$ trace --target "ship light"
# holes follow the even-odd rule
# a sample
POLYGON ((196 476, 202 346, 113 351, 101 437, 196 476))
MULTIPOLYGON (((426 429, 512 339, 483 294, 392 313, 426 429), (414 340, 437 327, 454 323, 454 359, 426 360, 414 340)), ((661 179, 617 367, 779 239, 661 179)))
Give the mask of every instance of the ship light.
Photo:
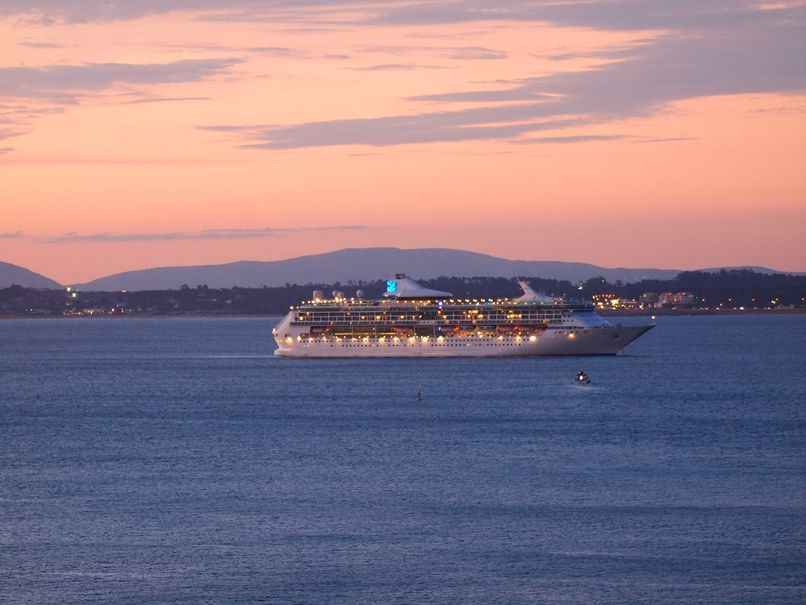
POLYGON ((289 336, 285 338, 286 342, 290 344, 291 342, 292 344, 292 338, 289 336))
POLYGON ((378 341, 382 343, 385 342, 385 337, 382 336, 378 338, 378 341))
POLYGON ((437 336, 437 340, 440 344, 441 343, 444 341, 444 337, 443 336, 439 336, 438 338, 437 336))
POLYGON ((498 340, 501 341, 503 340, 503 336, 498 336, 498 340))
POLYGON ((568 334, 568 338, 570 339, 574 339, 576 338, 576 334, 572 332, 568 334))
POLYGON ((362 340, 364 341, 362 342, 368 342, 369 340, 369 338, 368 337, 364 337, 362 340))
POLYGON ((393 342, 398 343, 400 339, 398 337, 394 337, 393 340, 393 342))
POLYGON ((415 337, 411 336, 408 340, 410 343, 414 343, 415 341, 415 337))
POLYGON ((429 337, 427 336, 423 336, 422 338, 422 342, 427 342, 429 339, 429 337))
POLYGON ((535 335, 531 335, 529 338, 530 342, 535 342, 537 341, 537 337, 535 335))

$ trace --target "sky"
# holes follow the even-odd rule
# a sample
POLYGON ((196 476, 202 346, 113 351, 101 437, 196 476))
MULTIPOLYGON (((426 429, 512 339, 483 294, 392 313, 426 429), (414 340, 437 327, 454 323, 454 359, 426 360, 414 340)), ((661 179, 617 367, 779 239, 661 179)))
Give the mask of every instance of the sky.
POLYGON ((720 266, 763 265, 786 271, 806 271, 806 3, 793 1, 701 0, 381 0, 0 0, 0 258, 70 284, 136 268, 280 259, 349 247, 445 247, 471 250, 513 259, 580 261, 602 265, 686 269, 720 266))

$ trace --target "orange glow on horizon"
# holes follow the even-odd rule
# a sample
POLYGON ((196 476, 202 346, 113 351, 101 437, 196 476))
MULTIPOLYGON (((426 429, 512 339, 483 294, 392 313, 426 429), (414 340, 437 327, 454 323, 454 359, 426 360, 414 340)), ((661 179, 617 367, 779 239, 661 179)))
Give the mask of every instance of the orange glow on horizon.
POLYGON ((30 268, 64 283, 79 283, 112 273, 147 267, 280 259, 343 248, 373 246, 461 248, 510 258, 591 262, 599 265, 690 269, 726 265, 763 265, 790 271, 806 271, 802 234, 806 231, 806 122, 803 90, 777 90, 765 81, 756 88, 719 94, 671 94, 656 102, 649 82, 645 107, 601 83, 601 107, 570 103, 564 113, 550 108, 587 93, 588 80, 633 61, 653 59, 652 48, 675 43, 672 30, 658 26, 636 29, 542 21, 482 21, 409 25, 359 21, 370 8, 335 10, 319 23, 316 6, 307 8, 314 25, 302 27, 291 16, 230 22, 200 18, 207 13, 169 12, 133 18, 37 21, 25 15, 0 16, 0 259, 30 268))

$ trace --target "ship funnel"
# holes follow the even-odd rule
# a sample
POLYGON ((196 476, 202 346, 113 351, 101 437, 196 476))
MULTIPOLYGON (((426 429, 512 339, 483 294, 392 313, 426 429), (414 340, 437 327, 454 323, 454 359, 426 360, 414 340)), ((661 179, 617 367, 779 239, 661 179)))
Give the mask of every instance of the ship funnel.
POLYGON ((414 280, 408 277, 404 274, 396 274, 395 278, 387 281, 387 289, 383 296, 388 298, 407 299, 445 299, 453 297, 451 293, 426 288, 414 280))
POLYGON ((519 279, 517 281, 524 293, 522 296, 517 299, 518 301, 529 302, 535 302, 543 304, 549 304, 555 302, 555 300, 541 293, 536 292, 525 280, 519 279))

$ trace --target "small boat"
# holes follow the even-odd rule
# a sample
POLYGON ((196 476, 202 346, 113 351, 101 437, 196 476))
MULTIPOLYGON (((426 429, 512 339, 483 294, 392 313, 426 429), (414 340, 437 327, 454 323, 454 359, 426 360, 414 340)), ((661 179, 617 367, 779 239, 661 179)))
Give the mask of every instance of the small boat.
POLYGON ((575 377, 573 381, 574 385, 586 385, 590 384, 590 379, 588 375, 584 371, 580 371, 575 377))

